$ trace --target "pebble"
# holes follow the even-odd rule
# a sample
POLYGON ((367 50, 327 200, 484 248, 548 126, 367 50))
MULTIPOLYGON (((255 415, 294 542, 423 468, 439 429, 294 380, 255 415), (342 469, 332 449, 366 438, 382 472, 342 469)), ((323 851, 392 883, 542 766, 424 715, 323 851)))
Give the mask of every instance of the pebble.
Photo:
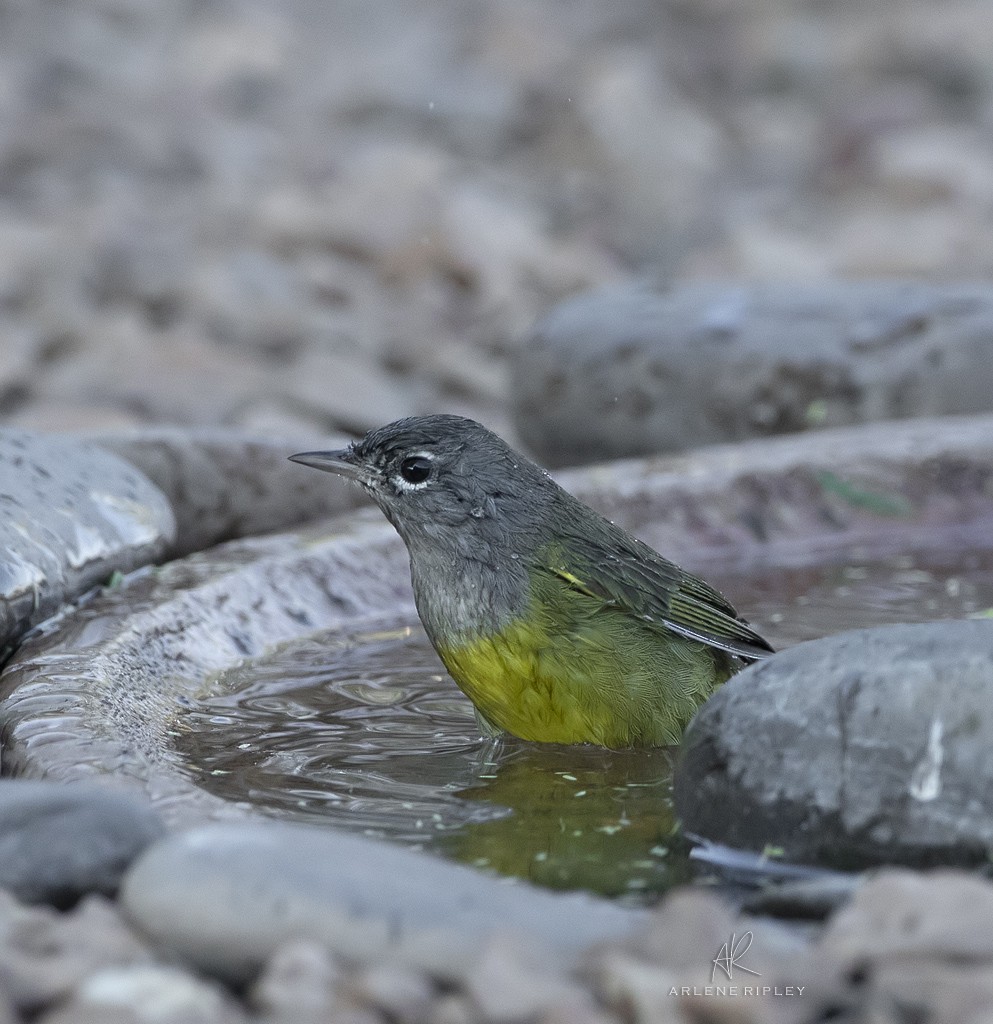
POLYGON ((95 446, 65 437, 45 436, 10 428, 0 428, 0 548, 6 553, 0 568, 0 654, 6 644, 92 587, 107 580, 116 571, 126 572, 162 557, 174 537, 175 523, 166 497, 134 467, 95 446))
POLYGON ((735 914, 728 903, 718 895, 703 889, 686 888, 669 894, 653 912, 646 923, 629 937, 623 947, 645 962, 663 966, 668 970, 685 975, 689 972, 702 977, 705 972, 709 977, 711 962, 715 955, 714 950, 720 947, 737 927, 735 914))
POLYGON ((945 869, 924 873, 895 868, 882 869, 860 885, 849 905, 832 916, 823 932, 806 951, 776 973, 807 982, 804 1007, 810 1020, 847 1013, 852 1019, 863 1019, 885 1007, 899 1008, 902 1019, 948 1022, 985 1020, 993 995, 993 950, 989 924, 993 910, 993 884, 973 874, 945 869))
POLYGON ((113 895, 126 868, 137 855, 165 831, 152 807, 139 799, 88 785, 65 786, 43 781, 0 780, 0 884, 25 902, 67 906, 91 891, 113 895))
POLYGON ((338 988, 343 997, 359 1005, 378 1011, 397 1024, 425 1024, 429 1020, 435 993, 434 987, 424 973, 388 963, 372 963, 360 968, 344 979, 338 988))
POLYGON ((141 964, 104 968, 87 976, 59 1006, 42 1017, 41 1024, 240 1024, 249 1020, 236 1001, 217 983, 199 979, 177 967, 158 964, 141 964))
POLYGON ((580 1007, 590 1002, 589 995, 577 982, 569 980, 544 961, 522 950, 519 943, 506 936, 496 935, 486 945, 477 962, 465 977, 465 988, 480 1015, 486 1020, 506 1024, 535 1020, 557 1007, 580 1007))
POLYGON ((303 347, 309 329, 303 291, 304 282, 287 262, 263 251, 247 247, 232 250, 226 259, 206 267, 197 280, 192 298, 198 317, 204 321, 208 334, 223 346, 229 346, 250 358, 253 351, 271 357, 291 356, 303 347))
POLYGON ((246 406, 271 394, 277 380, 269 363, 261 358, 235 358, 232 349, 203 336, 181 318, 165 327, 150 326, 140 310, 115 306, 99 309, 88 318, 77 343, 64 356, 36 370, 31 388, 37 402, 54 406, 77 403, 82 399, 95 406, 124 408, 135 413, 140 423, 223 426, 233 420, 246 406), (154 381, 154 387, 144 387, 142 382, 154 381))
POLYGON ((704 705, 688 728, 675 778, 675 800, 684 828, 711 840, 755 851, 778 846, 786 860, 859 868, 883 863, 984 865, 993 836, 993 781, 988 754, 993 737, 993 622, 954 620, 847 632, 795 646, 740 672, 704 705))
POLYGON ((707 217, 713 210, 716 181, 728 158, 726 137, 701 105, 688 101, 667 77, 668 62, 620 47, 614 52, 600 56, 578 101, 577 115, 584 130, 589 133, 595 154, 609 174, 611 210, 609 222, 612 238, 622 249, 671 269, 683 255, 679 241, 704 230, 707 217), (667 139, 663 147, 655 143, 661 138, 667 139))
POLYGON ((604 953, 592 978, 595 992, 600 1000, 623 1020, 646 1024, 661 1024, 678 1012, 678 1000, 673 999, 672 990, 681 986, 680 976, 655 964, 648 964, 616 950, 604 953))
POLYGON ((130 869, 121 886, 121 901, 129 917, 148 935, 189 962, 222 976, 243 980, 254 977, 280 946, 291 939, 304 938, 322 942, 338 957, 370 958, 387 953, 398 966, 431 970, 443 978, 459 979, 472 967, 496 928, 531 936, 521 949, 524 956, 533 940, 552 962, 567 958, 589 942, 625 933, 643 914, 580 894, 557 894, 484 876, 466 867, 368 839, 302 825, 252 824, 206 826, 169 837, 152 846, 130 869))
POLYGON ((466 997, 456 993, 446 993, 435 1002, 432 1012, 431 1024, 478 1024, 478 1015, 466 997))
POLYGON ((248 993, 248 1005, 273 1024, 284 1021, 288 1024, 322 1024, 330 1018, 334 1009, 341 1001, 335 991, 340 975, 340 967, 324 946, 312 940, 297 939, 289 941, 277 949, 248 993))
POLYGON ((950 962, 986 962, 993 965, 993 936, 989 924, 993 919, 993 885, 987 880, 963 871, 946 869, 923 873, 887 867, 875 874, 856 890, 850 902, 831 918, 818 945, 849 964, 870 960, 894 960, 912 957, 950 962))
POLYGON ((17 902, 8 894, 0 891, 0 991, 22 1012, 31 1014, 70 995, 84 980, 102 969, 149 963, 151 955, 144 943, 122 919, 115 905, 99 896, 87 897, 69 912, 59 913, 49 907, 29 907, 17 902))
MULTIPOLYGON (((4 339, 5 343, 0 351, 0 415, 17 408, 30 393, 31 370, 37 355, 38 343, 32 335, 25 331, 19 331, 4 339)), ((4 297, 4 292, 8 290, 9 283, 0 279, 0 302, 4 297)))

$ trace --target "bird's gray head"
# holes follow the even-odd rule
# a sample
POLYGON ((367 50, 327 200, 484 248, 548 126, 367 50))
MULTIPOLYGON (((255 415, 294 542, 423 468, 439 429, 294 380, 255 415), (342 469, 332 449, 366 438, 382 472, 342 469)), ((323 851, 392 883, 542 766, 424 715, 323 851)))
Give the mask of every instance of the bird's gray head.
POLYGON ((453 545, 471 551, 490 546, 521 532, 533 533, 545 506, 558 489, 545 472, 509 447, 502 439, 472 420, 452 415, 433 415, 399 420, 372 431, 347 449, 291 455, 294 462, 338 474, 361 483, 412 549, 426 541, 441 548, 440 554, 453 545))

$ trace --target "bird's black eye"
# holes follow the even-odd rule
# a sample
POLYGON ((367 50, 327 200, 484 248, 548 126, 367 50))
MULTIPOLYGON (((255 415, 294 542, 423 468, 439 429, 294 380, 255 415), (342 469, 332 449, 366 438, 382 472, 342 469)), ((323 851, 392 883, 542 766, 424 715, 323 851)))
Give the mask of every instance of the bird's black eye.
POLYGON ((402 478, 408 483, 417 484, 424 482, 430 476, 432 461, 424 456, 417 455, 406 458, 400 463, 399 471, 402 478))

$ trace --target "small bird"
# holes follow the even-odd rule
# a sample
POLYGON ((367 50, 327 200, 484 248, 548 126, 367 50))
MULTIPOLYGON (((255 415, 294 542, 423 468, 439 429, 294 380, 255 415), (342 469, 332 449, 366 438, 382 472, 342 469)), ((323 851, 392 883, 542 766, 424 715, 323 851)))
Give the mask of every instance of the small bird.
POLYGON ((396 529, 407 546, 416 607, 427 634, 453 679, 473 703, 481 730, 489 737, 508 733, 525 740, 565 744, 589 743, 611 748, 659 746, 676 743, 698 704, 745 663, 771 655, 772 647, 745 622, 719 592, 630 535, 564 490, 547 473, 478 423, 452 414, 405 418, 372 431, 344 450, 299 453, 291 461, 353 479, 362 485, 396 529))

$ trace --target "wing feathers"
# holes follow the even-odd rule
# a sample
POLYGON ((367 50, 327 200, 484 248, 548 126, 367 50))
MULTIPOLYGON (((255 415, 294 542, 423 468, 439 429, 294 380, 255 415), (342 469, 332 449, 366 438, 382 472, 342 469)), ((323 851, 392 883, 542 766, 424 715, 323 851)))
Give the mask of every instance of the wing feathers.
POLYGON ((602 602, 604 606, 636 617, 682 636, 699 641, 747 660, 764 658, 773 652, 772 646, 740 619, 726 598, 704 581, 682 570, 642 543, 618 530, 599 544, 597 539, 573 536, 559 539, 548 565, 541 566, 579 592, 602 602))

